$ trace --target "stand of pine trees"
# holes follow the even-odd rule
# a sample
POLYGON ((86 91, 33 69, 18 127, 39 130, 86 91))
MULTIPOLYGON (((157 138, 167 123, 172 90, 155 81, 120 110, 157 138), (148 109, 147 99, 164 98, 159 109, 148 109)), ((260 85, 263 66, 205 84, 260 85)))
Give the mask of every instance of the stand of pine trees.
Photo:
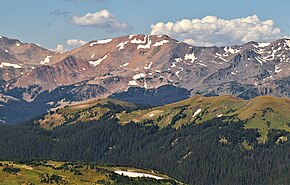
POLYGON ((236 185, 245 184, 258 185, 263 184, 272 185, 290 184, 290 141, 276 144, 277 138, 284 136, 290 137, 289 133, 273 130, 269 134, 269 141, 265 144, 258 144, 257 139, 259 133, 255 130, 244 130, 242 122, 229 123, 225 122, 221 119, 215 119, 199 125, 190 124, 179 129, 167 128, 161 129, 148 123, 141 124, 131 123, 125 126, 118 124, 117 120, 102 119, 101 121, 86 123, 81 123, 59 127, 53 130, 47 131, 32 123, 17 125, 0 125, 0 159, 6 160, 37 159, 49 159, 67 161, 86 161, 137 167, 157 170, 187 183, 192 184, 213 185, 217 184, 226 185, 236 185), (243 149, 242 144, 245 140, 253 147, 253 150, 247 150, 243 149))

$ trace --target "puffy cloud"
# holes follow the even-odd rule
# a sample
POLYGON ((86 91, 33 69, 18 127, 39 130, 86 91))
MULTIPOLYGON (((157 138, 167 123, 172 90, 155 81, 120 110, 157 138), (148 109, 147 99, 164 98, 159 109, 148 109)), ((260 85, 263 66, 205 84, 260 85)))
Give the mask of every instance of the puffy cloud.
POLYGON ((180 39, 183 41, 193 45, 202 46, 211 46, 215 45, 219 46, 224 45, 229 45, 240 44, 251 41, 266 42, 274 40, 280 38, 284 36, 279 28, 275 25, 273 20, 269 20, 261 21, 257 15, 247 17, 227 20, 218 18, 214 16, 207 16, 201 19, 185 19, 175 22, 171 22, 165 23, 161 22, 151 25, 151 35, 166 34, 174 38, 180 39))
POLYGON ((74 39, 70 39, 66 41, 66 44, 73 47, 80 46, 86 44, 87 42, 83 40, 74 39))
POLYGON ((87 43, 86 41, 77 39, 68 39, 65 44, 66 45, 60 44, 59 44, 56 46, 57 47, 49 50, 59 53, 63 53, 71 49, 78 47, 87 43))
POLYGON ((56 48, 52 49, 49 50, 59 53, 63 53, 69 50, 67 49, 62 45, 57 45, 56 48))
POLYGON ((113 14, 107 10, 100 10, 100 11, 93 13, 89 13, 81 17, 77 16, 74 16, 72 19, 72 23, 79 26, 89 27, 93 27, 102 28, 106 30, 107 31, 115 31, 128 30, 129 28, 129 26, 125 23, 120 22, 116 20, 113 14))

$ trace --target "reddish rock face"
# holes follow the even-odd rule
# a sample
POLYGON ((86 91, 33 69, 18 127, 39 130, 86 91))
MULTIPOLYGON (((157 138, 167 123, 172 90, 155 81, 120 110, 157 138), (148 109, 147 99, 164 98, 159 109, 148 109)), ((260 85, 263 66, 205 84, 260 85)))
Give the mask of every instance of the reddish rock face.
POLYGON ((199 92, 207 92, 217 94, 232 94, 239 95, 252 88, 256 89, 258 95, 266 92, 279 96, 287 96, 287 87, 281 85, 280 81, 287 79, 290 73, 290 62, 289 39, 282 39, 269 43, 261 43, 251 42, 239 46, 217 47, 196 47, 175 40, 165 35, 156 36, 138 35, 130 35, 117 38, 93 41, 71 51, 61 54, 52 52, 33 44, 24 44, 17 40, 3 37, 0 40, 0 77, 1 85, 4 91, 15 88, 28 88, 35 85, 41 88, 40 92, 46 90, 50 91, 58 87, 82 83, 100 85, 106 89, 106 95, 126 90, 132 86, 148 88, 156 88, 163 85, 170 84, 186 88, 194 93, 199 92))

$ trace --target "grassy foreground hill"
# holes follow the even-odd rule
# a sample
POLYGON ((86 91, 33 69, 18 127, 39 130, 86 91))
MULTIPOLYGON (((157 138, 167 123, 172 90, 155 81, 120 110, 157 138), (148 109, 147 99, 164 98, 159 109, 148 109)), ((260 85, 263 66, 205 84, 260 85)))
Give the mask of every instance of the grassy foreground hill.
POLYGON ((202 123, 212 119, 221 117, 225 119, 232 119, 233 121, 238 119, 245 122, 244 128, 257 129, 261 135, 260 142, 266 142, 268 131, 271 129, 290 131, 289 123, 290 124, 290 98, 281 98, 266 96, 257 97, 249 100, 245 100, 229 95, 224 96, 209 97, 195 96, 185 100, 175 103, 144 110, 138 110, 130 113, 124 112, 117 114, 117 117, 122 125, 130 122, 158 124, 161 127, 165 127, 169 125, 175 128, 179 128, 183 125, 192 124, 202 124, 202 123))
POLYGON ((115 113, 126 110, 127 111, 136 109, 138 107, 135 104, 108 98, 106 99, 99 99, 86 102, 63 107, 58 109, 53 112, 51 112, 43 117, 39 122, 40 126, 46 129, 51 129, 61 125, 70 124, 74 124, 78 122, 82 122, 97 121, 103 116, 108 113, 115 113))
POLYGON ((118 164, 124 166, 133 166, 141 168, 154 169, 190 184, 203 184, 207 185, 224 184, 238 185, 242 184, 249 185, 259 185, 263 184, 272 185, 290 185, 290 154, 289 109, 289 99, 263 96, 249 100, 245 100, 230 96, 209 97, 195 96, 186 100, 158 107, 141 108, 131 103, 128 110, 125 106, 114 106, 121 104, 118 100, 110 101, 106 100, 102 105, 88 102, 70 107, 65 107, 45 115, 43 119, 48 119, 55 114, 70 115, 75 115, 77 122, 68 121, 60 126, 56 125, 51 129, 44 129, 34 122, 20 125, 0 125, 0 159, 47 159, 77 161, 91 161, 102 163, 118 164), (81 115, 89 113, 95 107, 105 107, 108 111, 95 120, 80 119, 81 115))
POLYGON ((24 162, 0 161, 0 185, 16 185, 21 184, 25 185, 48 184, 67 184, 84 185, 88 184, 125 185, 129 184, 160 185, 183 184, 176 180, 152 170, 139 169, 130 167, 110 166, 80 163, 68 162, 46 161, 28 161, 24 162))
POLYGON ((208 97, 198 96, 194 96, 188 99, 174 103, 156 107, 143 109, 135 104, 113 99, 100 99, 64 107, 58 109, 45 115, 39 122, 40 126, 46 129, 51 129, 61 125, 72 124, 83 122, 97 121, 106 116, 108 120, 114 117, 117 118, 122 125, 132 122, 147 124, 154 124, 159 126, 162 128, 169 126, 175 128, 179 128, 184 125, 193 124, 201 124, 204 122, 217 118, 234 121, 241 120, 244 122, 244 128, 249 129, 257 129, 260 134, 259 140, 261 143, 265 143, 269 130, 274 129, 290 132, 290 113, 290 98, 280 98, 268 96, 261 96, 248 100, 246 100, 229 95, 223 95, 225 96, 208 97))

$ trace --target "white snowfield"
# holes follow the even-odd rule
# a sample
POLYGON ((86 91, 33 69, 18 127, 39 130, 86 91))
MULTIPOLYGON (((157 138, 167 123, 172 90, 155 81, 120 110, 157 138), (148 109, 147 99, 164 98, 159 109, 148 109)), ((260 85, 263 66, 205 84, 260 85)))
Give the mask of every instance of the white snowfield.
POLYGON ((142 40, 134 38, 134 39, 130 41, 130 43, 135 44, 145 44, 147 39, 147 35, 146 37, 145 35, 144 40, 142 40))
POLYGON ((275 73, 278 73, 282 71, 284 69, 280 69, 280 67, 276 65, 275 68, 275 73))
POLYGON ((131 34, 130 36, 129 34, 129 39, 131 39, 135 36, 137 35, 135 34, 131 34))
POLYGON ((134 80, 130 81, 129 81, 128 85, 133 86, 135 86, 139 84, 134 80))
POLYGON ((89 61, 90 64, 94 66, 96 66, 100 64, 101 62, 107 58, 107 55, 104 56, 104 57, 95 61, 89 61))
POLYGON ((285 44, 289 47, 287 48, 290 48, 290 38, 289 40, 285 40, 285 44))
POLYGON ((112 39, 107 39, 103 40, 100 40, 96 42, 90 43, 90 45, 91 47, 98 44, 106 44, 112 41, 112 39))
POLYGON ((120 49, 118 50, 121 50, 125 48, 123 47, 127 44, 128 44, 129 41, 127 41, 119 43, 116 47, 120 49))
POLYGON ((201 109, 198 109, 194 114, 192 117, 194 117, 198 115, 201 111, 201 109))
POLYGON ((261 48, 266 47, 270 45, 270 43, 258 43, 258 47, 263 47, 261 48))
MULTIPOLYGON (((151 62, 145 66, 144 69, 150 69, 153 63, 154 62, 151 62)), ((148 62, 148 61, 147 60, 147 62, 148 62)))
POLYGON ((151 113, 149 116, 150 117, 152 117, 156 114, 151 113))
POLYGON ((13 64, 5 62, 3 62, 0 64, 0 68, 7 67, 20 68, 21 68, 21 66, 17 64, 13 64))
POLYGON ((236 53, 240 52, 240 50, 231 48, 232 47, 225 47, 224 50, 226 53, 236 54, 236 53))
POLYGON ((134 81, 135 80, 146 77, 147 76, 143 73, 138 73, 140 74, 135 74, 133 77, 134 81))
POLYGON ((223 115, 224 114, 220 114, 216 116, 219 118, 223 116, 223 115))
POLYGON ((48 64, 50 61, 51 56, 47 56, 44 60, 45 61, 41 61, 40 64, 45 65, 43 64, 48 64))
POLYGON ((186 54, 184 58, 186 60, 191 60, 191 64, 192 63, 198 58, 194 56, 196 55, 193 53, 191 54, 186 54))
POLYGON ((113 171, 116 173, 120 175, 122 175, 130 177, 145 177, 157 179, 157 180, 164 179, 164 178, 157 176, 149 174, 136 172, 121 171, 117 170, 119 171, 113 171))
POLYGON ((139 45, 137 46, 137 50, 140 49, 149 49, 151 47, 152 41, 150 40, 148 40, 148 43, 144 45, 139 45))
POLYGON ((126 63, 120 66, 121 67, 125 67, 129 65, 129 63, 126 63))
POLYGON ((161 46, 169 42, 168 40, 162 40, 164 41, 157 42, 152 46, 158 47, 156 46, 161 46))

